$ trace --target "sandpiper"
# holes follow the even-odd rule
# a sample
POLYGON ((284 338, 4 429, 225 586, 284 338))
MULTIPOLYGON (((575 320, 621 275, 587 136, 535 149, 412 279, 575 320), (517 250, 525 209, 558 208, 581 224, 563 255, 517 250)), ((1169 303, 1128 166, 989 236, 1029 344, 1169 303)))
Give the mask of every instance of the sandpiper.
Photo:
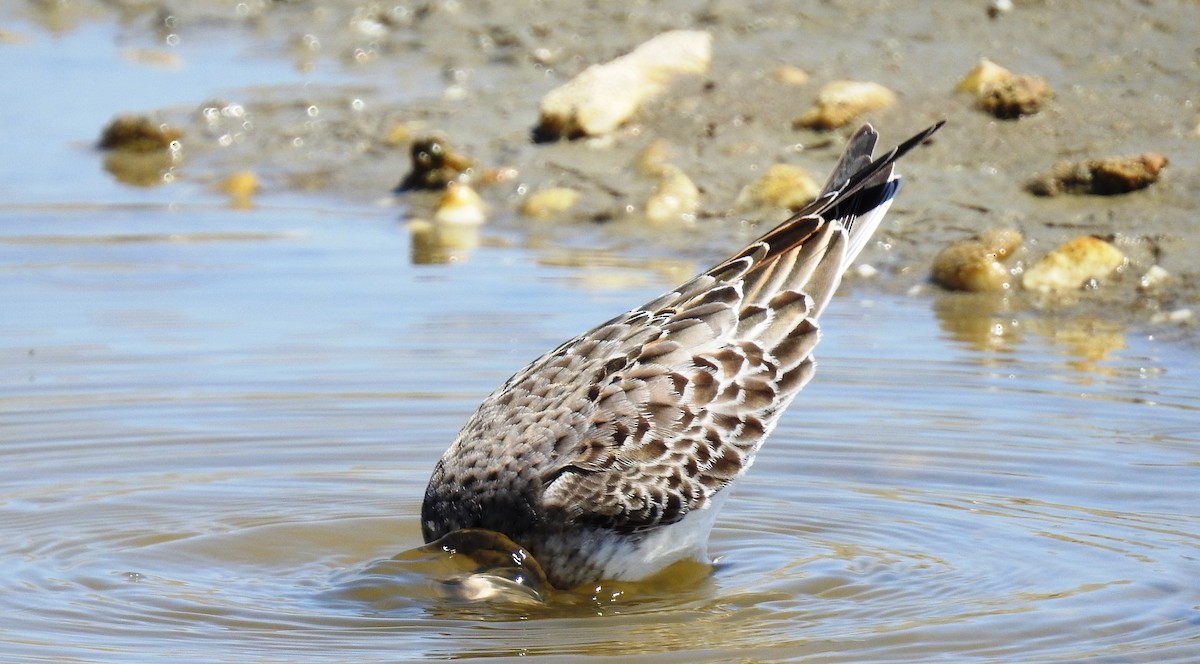
POLYGON ((847 269, 880 224, 900 185, 893 163, 937 130, 940 122, 872 161, 878 133, 866 124, 853 134, 818 199, 723 262, 676 288, 563 343, 519 371, 481 404, 435 467, 424 498, 421 517, 424 538, 429 543, 457 530, 479 528, 500 532, 530 551, 555 587, 568 588, 605 579, 640 580, 681 559, 707 560, 707 539, 730 484, 745 473, 787 406, 814 374, 813 350, 819 339, 818 319, 847 269))

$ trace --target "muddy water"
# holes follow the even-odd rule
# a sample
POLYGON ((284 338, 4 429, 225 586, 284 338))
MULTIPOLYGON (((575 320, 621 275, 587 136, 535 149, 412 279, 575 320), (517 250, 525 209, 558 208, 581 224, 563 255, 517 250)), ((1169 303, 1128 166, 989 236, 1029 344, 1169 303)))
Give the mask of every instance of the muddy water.
MULTIPOLYGON (((1032 313, 1005 300, 977 300, 854 278, 827 314, 819 375, 791 409, 719 520, 712 543, 716 569, 672 582, 601 588, 554 596, 545 606, 468 604, 443 597, 434 578, 388 560, 419 545, 418 503, 433 463, 481 398, 525 362, 565 338, 666 288, 747 235, 710 228, 711 249, 623 227, 523 227, 502 212, 474 250, 437 248, 409 237, 404 210, 358 203, 375 197, 269 189, 252 209, 234 210, 206 186, 215 176, 186 160, 172 186, 144 189, 116 183, 88 146, 113 113, 178 104, 197 109, 210 96, 257 83, 312 80, 236 39, 205 50, 185 31, 183 71, 145 64, 113 46, 145 46, 146 37, 74 17, 65 26, 6 23, 29 41, 3 44, 0 79, 21 103, 5 103, 0 216, 0 614, 0 659, 7 661, 399 661, 454 658, 600 657, 654 661, 1193 661, 1200 650, 1200 517, 1195 505, 1200 472, 1200 359, 1190 336, 1094 311, 1032 313)), ((937 189, 915 176, 895 212, 911 228, 937 189)), ((1186 188, 1175 188, 1168 211, 1190 205, 1186 188)), ((927 173, 945 149, 910 166, 927 173)))

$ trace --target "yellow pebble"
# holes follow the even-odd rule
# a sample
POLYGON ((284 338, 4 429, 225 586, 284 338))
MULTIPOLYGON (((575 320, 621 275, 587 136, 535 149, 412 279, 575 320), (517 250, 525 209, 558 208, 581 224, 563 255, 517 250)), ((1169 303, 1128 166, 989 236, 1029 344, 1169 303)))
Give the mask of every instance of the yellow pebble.
POLYGON ((480 196, 468 185, 459 183, 450 183, 435 206, 434 219, 438 222, 453 224, 470 224, 475 225, 482 224, 486 219, 486 205, 480 196))
POLYGON ((579 200, 581 196, 580 192, 572 189, 560 187, 554 187, 534 192, 529 195, 522 204, 520 209, 521 215, 536 219, 545 219, 562 213, 573 207, 579 200))

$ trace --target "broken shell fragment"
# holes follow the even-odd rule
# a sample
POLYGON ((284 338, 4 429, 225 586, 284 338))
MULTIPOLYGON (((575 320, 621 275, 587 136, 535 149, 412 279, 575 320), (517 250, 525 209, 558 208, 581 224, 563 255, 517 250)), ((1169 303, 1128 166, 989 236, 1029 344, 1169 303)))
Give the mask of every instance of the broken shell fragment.
POLYGON ((663 165, 661 172, 660 181, 645 203, 645 215, 648 220, 657 223, 682 220, 691 221, 699 207, 700 192, 690 178, 674 165, 663 165))
POLYGON ((804 168, 786 164, 775 164, 757 181, 743 188, 737 199, 735 205, 740 208, 760 206, 774 208, 784 208, 795 211, 815 200, 820 191, 820 186, 804 168))
POLYGON ((834 81, 824 86, 818 94, 814 107, 794 120, 793 127, 823 130, 833 129, 846 125, 865 113, 889 107, 895 103, 895 94, 887 88, 875 82, 843 81, 834 81))
POLYGON ((1060 162, 1044 173, 1037 176, 1026 184, 1026 189, 1037 196, 1054 196, 1066 193, 1074 194, 1113 195, 1130 192, 1147 187, 1157 181, 1162 171, 1169 163, 1168 157, 1158 153, 1148 152, 1141 155, 1086 160, 1078 162, 1060 162))
POLYGON ((942 249, 933 260, 933 278, 937 283, 950 290, 974 292, 992 292, 1008 290, 1012 287, 1013 272, 1001 262, 1023 243, 1021 233, 1012 229, 989 230, 973 238, 953 243, 942 249))
POLYGON ((1110 243, 1093 236, 1080 236, 1055 249, 1025 271, 1022 278, 1022 285, 1028 290, 1046 292, 1078 289, 1105 278, 1126 263, 1126 257, 1119 249, 1110 243))
POLYGON ((547 93, 540 103, 540 118, 534 133, 536 141, 547 141, 606 135, 628 120, 646 100, 656 95, 676 75, 706 73, 711 60, 712 36, 704 31, 675 30, 663 33, 642 44, 631 52, 606 63, 591 66, 563 85, 547 93))

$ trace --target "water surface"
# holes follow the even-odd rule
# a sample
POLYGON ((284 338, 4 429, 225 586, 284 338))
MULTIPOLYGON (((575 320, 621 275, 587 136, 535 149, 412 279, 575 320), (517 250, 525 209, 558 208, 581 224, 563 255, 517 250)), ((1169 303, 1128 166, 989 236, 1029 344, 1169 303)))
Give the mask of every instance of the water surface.
POLYGON ((1092 321, 1013 321, 993 340, 965 337, 960 322, 927 297, 875 296, 866 284, 835 301, 826 318, 818 377, 791 409, 719 520, 711 548, 719 563, 711 576, 674 589, 608 588, 541 607, 469 606, 440 597, 427 577, 371 578, 379 562, 420 544, 418 503, 433 463, 480 399, 526 361, 566 337, 669 285, 648 269, 624 281, 540 261, 538 252, 512 247, 482 248, 455 265, 413 265, 407 230, 392 211, 146 207, 8 209, 0 215, 0 308, 6 312, 0 331, 0 471, 4 624, 0 644, 7 657, 133 661, 296 660, 336 654, 364 661, 486 656, 639 655, 649 660, 966 661, 1184 661, 1197 650, 1200 523, 1195 508, 1199 403, 1192 378, 1200 363, 1187 349, 1092 321))

